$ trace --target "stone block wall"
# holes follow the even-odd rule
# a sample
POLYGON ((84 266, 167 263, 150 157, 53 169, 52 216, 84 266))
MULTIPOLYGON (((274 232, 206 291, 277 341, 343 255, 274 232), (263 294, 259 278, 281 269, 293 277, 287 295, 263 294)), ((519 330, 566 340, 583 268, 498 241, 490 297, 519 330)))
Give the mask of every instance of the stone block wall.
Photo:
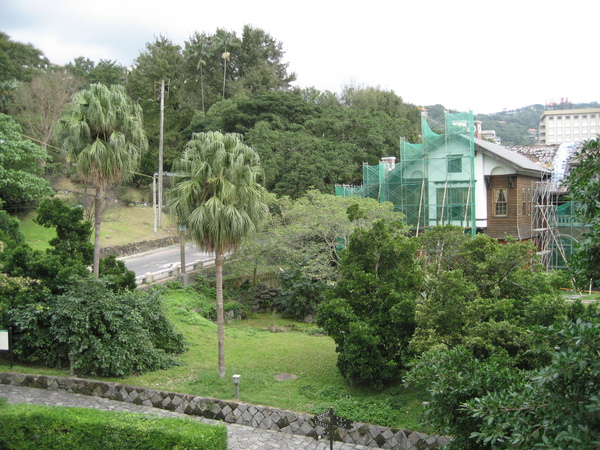
MULTIPOLYGON (((285 410, 233 401, 228 401, 211 398, 151 389, 95 380, 77 378, 40 375, 32 375, 4 372, 0 376, 0 384, 46 389, 61 390, 68 392, 99 397, 168 410, 262 429, 315 437, 324 432, 324 428, 315 425, 314 416, 285 410)), ((348 443, 378 448, 403 450, 434 449, 444 446, 451 440, 447 437, 439 436, 430 436, 417 432, 354 422, 350 430, 339 428, 339 440, 348 443)))

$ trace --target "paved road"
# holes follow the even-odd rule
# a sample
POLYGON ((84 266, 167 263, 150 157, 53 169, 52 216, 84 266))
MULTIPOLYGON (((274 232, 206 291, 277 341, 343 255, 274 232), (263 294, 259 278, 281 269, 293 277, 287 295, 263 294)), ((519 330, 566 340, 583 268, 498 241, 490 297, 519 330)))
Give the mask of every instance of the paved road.
MULTIPOLYGON (((119 401, 71 393, 59 390, 49 390, 7 385, 0 385, 0 396, 7 399, 9 403, 29 403, 62 406, 92 408, 110 411, 125 411, 159 415, 165 417, 191 417, 183 414, 145 406, 137 405, 119 401)), ((228 431, 228 449, 233 450, 268 450, 277 449, 300 450, 326 450, 330 448, 329 441, 317 441, 309 437, 297 436, 285 433, 256 429, 251 427, 234 424, 226 424, 228 431)), ((364 446, 334 442, 333 448, 337 450, 370 449, 364 446)), ((196 417, 197 420, 208 423, 223 423, 217 421, 196 417)))
MULTIPOLYGON (((147 273, 154 273, 168 268, 174 265, 179 266, 181 261, 179 244, 135 255, 119 258, 124 261, 128 269, 134 271, 136 276, 141 276, 147 273)), ((187 265, 199 260, 208 260, 214 258, 211 254, 200 252, 194 244, 190 243, 186 245, 185 260, 186 265, 187 265)))

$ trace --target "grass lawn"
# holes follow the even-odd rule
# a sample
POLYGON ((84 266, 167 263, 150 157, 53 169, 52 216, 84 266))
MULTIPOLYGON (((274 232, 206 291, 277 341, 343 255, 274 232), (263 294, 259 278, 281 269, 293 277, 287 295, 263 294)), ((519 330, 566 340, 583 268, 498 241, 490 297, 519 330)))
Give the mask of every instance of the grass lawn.
POLYGON ((276 314, 259 314, 249 319, 232 321, 226 326, 225 353, 227 374, 223 380, 217 375, 217 326, 194 311, 196 299, 202 295, 188 290, 174 290, 165 292, 164 301, 170 319, 185 336, 189 344, 188 349, 180 358, 182 365, 171 369, 149 373, 114 381, 222 399, 233 399, 234 391, 232 375, 241 374, 240 401, 304 412, 317 413, 333 405, 338 413, 354 420, 418 430, 424 392, 418 389, 407 389, 401 386, 390 387, 381 393, 349 386, 339 373, 336 366, 337 357, 334 340, 321 334, 316 326, 285 319, 276 314))
MULTIPOLYGON (((422 429, 419 424, 425 393, 418 389, 407 389, 402 386, 392 386, 381 392, 373 392, 348 385, 336 368, 337 357, 334 340, 321 334, 316 326, 285 319, 276 314, 259 314, 249 319, 231 321, 226 327, 225 352, 227 375, 221 380, 217 373, 217 326, 193 310, 210 299, 192 290, 167 290, 164 295, 164 304, 168 315, 178 330, 185 335, 188 345, 187 351, 178 358, 182 365, 169 369, 122 378, 113 378, 108 380, 121 383, 229 400, 234 398, 233 374, 241 375, 239 401, 316 414, 333 405, 337 414, 354 420, 408 429, 422 429)), ((67 376, 69 371, 16 365, 12 371, 67 376)), ((0 362, 0 371, 10 371, 7 362, 0 362)))
MULTIPOLYGON (((176 230, 169 217, 163 213, 162 228, 154 232, 154 219, 152 207, 144 206, 116 206, 108 209, 105 213, 101 227, 101 248, 117 246, 138 242, 158 239, 176 235, 176 230)), ((27 242, 33 249, 44 250, 49 247, 48 242, 57 235, 53 229, 49 229, 35 223, 36 212, 33 212, 22 218, 20 228, 24 234, 27 242)))

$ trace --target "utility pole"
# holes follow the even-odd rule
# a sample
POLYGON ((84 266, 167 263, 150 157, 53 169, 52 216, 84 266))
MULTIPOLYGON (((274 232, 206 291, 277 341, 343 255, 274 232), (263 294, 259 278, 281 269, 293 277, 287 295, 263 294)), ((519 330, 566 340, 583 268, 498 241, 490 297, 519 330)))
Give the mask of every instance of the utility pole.
POLYGON ((162 220, 163 198, 163 151, 164 131, 163 133, 164 125, 164 108, 165 86, 165 80, 161 80, 160 95, 160 121, 159 144, 159 151, 158 174, 158 228, 162 228, 162 220))

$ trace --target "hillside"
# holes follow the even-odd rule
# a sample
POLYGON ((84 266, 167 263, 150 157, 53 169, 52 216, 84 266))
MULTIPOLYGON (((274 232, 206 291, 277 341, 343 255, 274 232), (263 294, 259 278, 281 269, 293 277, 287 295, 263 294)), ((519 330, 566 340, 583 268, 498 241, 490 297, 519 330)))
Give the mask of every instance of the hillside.
MULTIPOLYGON (((482 122, 483 130, 496 130, 496 136, 501 139, 501 144, 506 146, 523 145, 532 145, 537 143, 537 132, 540 117, 546 107, 541 104, 535 104, 512 110, 507 110, 490 114, 475 114, 474 119, 482 122)), ((434 131, 443 131, 444 115, 445 111, 452 112, 458 112, 453 110, 447 110, 443 105, 438 104, 426 106, 428 121, 434 131)), ((570 104, 571 109, 586 108, 600 108, 600 103, 596 102, 570 104)))
MULTIPOLYGON (((489 114, 479 114, 475 115, 475 120, 481 121, 484 130, 495 130, 498 137, 500 137, 502 145, 508 146, 515 145, 531 145, 537 143, 537 132, 540 117, 546 106, 539 104, 526 106, 515 110, 510 110, 489 114)), ((572 104, 570 109, 589 108, 596 108, 600 107, 598 102, 572 104)))

